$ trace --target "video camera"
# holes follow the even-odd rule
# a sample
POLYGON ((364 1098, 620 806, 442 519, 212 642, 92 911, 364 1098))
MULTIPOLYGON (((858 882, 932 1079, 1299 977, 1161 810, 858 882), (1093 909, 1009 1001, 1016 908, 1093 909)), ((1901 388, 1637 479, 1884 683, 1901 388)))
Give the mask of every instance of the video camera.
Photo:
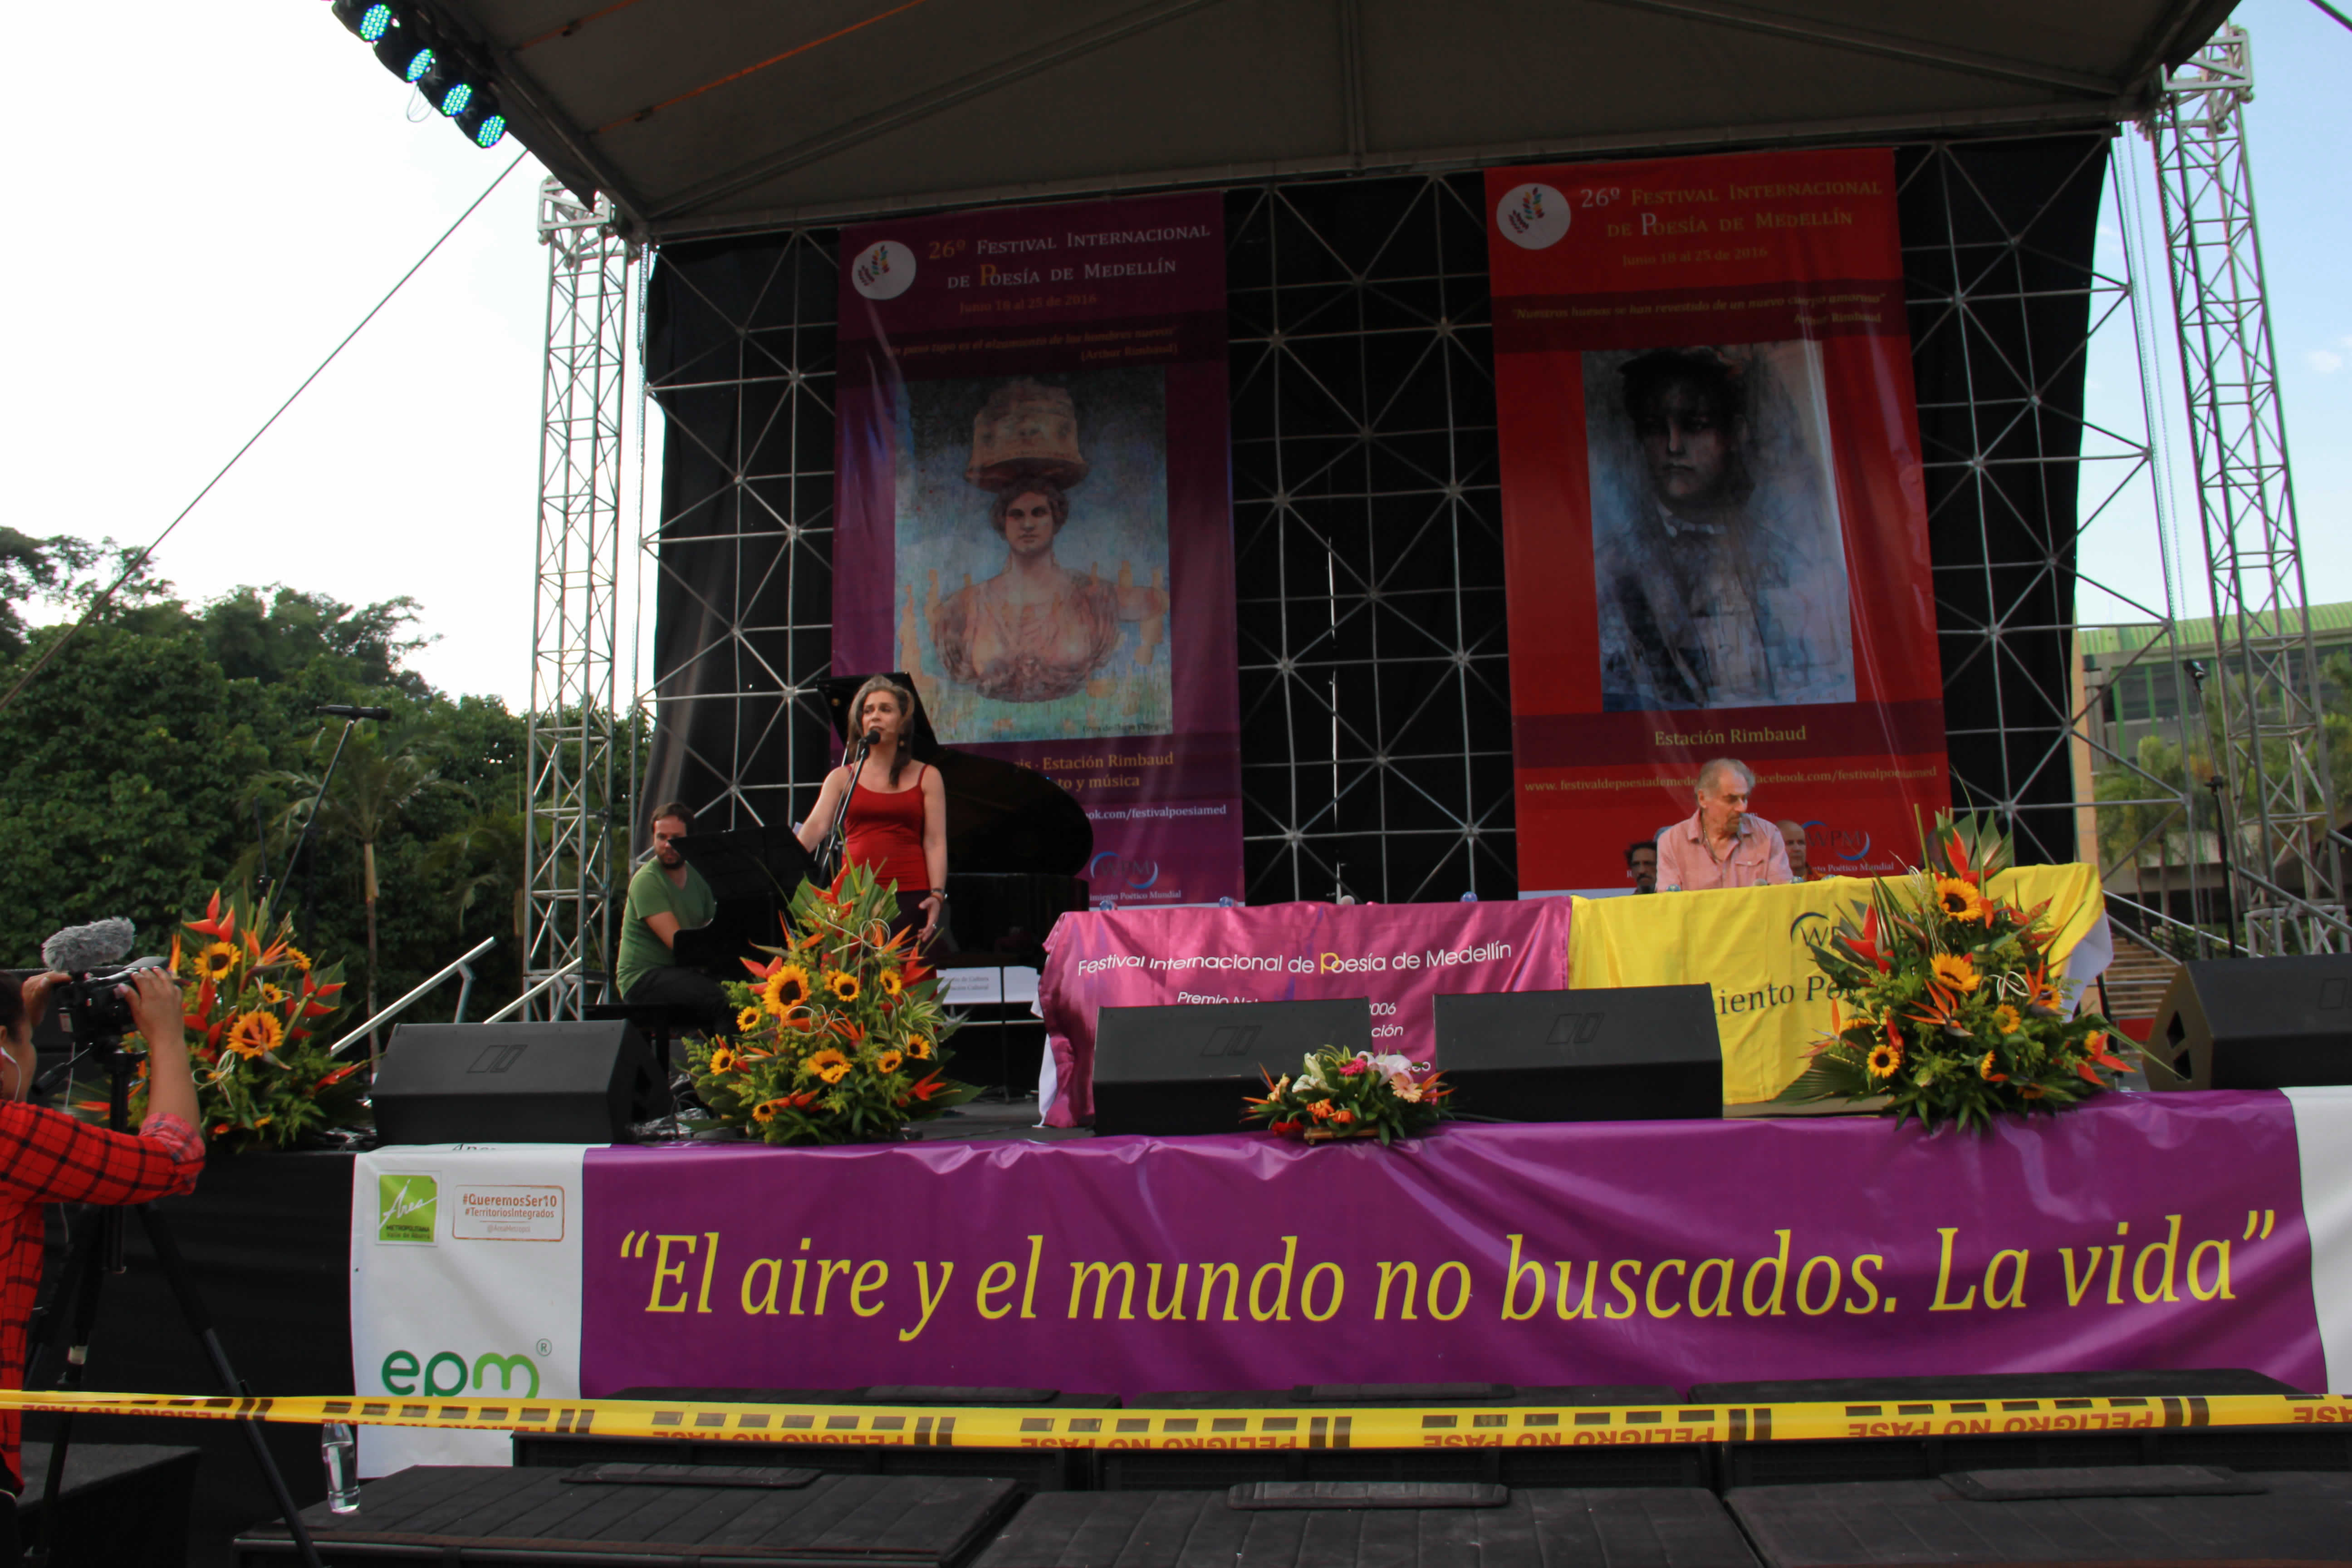
POLYGON ((59 931, 42 944, 43 962, 50 971, 67 973, 72 978, 56 992, 77 1051, 119 1047, 122 1037, 135 1027, 128 1000, 116 990, 142 969, 162 967, 164 961, 152 956, 124 962, 136 934, 131 922, 119 917, 59 931))

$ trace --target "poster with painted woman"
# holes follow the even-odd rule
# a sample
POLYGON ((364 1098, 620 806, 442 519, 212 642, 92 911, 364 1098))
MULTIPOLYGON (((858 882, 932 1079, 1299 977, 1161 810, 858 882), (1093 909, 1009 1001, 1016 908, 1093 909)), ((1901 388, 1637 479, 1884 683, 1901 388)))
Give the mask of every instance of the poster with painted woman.
POLYGON ((1917 816, 1948 802, 1941 690, 1891 152, 1839 150, 1490 170, 1486 176, 1512 685, 1518 861, 1524 892, 1626 892, 1633 847, 1692 815, 1695 776, 1706 760, 1731 755, 1755 771, 1754 810, 1803 834, 1813 874, 1881 875, 1908 863, 1917 816))
POLYGON ((1212 195, 951 215, 845 230, 842 256, 834 668, 845 673, 899 669, 912 676, 941 742, 1036 768, 1076 795, 1093 822, 1096 853, 1087 873, 1097 903, 1166 906, 1243 897, 1221 202, 1212 195))

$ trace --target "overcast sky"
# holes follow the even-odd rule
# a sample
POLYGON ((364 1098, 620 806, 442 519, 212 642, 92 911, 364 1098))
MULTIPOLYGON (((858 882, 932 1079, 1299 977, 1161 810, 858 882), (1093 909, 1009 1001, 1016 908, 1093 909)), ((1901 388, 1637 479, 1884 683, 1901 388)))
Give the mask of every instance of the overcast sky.
MULTIPOLYGON (((16 240, 0 254, 0 275, 18 313, 5 406, 0 518, 26 531, 147 541, 516 152, 478 150, 416 103, 315 0, 205 7, 192 32, 185 5, 132 3, 26 8, 9 26, 17 70, 5 110, 18 149, 16 240)), ((539 169, 530 159, 159 552, 162 574, 198 599, 242 584, 285 583, 357 604, 411 595, 435 643, 414 664, 443 689, 527 700, 547 260, 533 230, 539 169)), ((2352 599, 2352 214, 2343 198, 2352 37, 2303 0, 2248 0, 2238 15, 2254 34, 2258 95, 2250 118, 2264 246, 2313 602, 2352 599)), ((2126 501, 2084 542, 2085 574, 2162 600, 2145 501, 2126 501)), ((2121 418, 2137 406, 2127 342, 2094 359, 2094 405, 2121 418)), ((2207 613, 2192 510, 2180 519, 2194 569, 2183 613, 2207 613)), ((2128 615, 2093 593, 2085 620, 2128 615)), ((2135 133, 2117 144, 2145 170, 2146 147, 2135 133)), ((2174 487, 2185 508, 2194 503, 2185 466, 2174 487)), ((2158 273, 2159 324, 2171 321, 2158 273)))

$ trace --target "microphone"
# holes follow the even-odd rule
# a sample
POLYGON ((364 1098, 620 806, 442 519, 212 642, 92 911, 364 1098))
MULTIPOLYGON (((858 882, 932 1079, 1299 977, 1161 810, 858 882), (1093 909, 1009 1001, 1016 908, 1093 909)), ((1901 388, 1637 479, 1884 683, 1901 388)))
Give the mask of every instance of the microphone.
POLYGON ((878 728, 870 729, 861 737, 860 745, 862 750, 869 750, 879 742, 881 736, 878 728))
POLYGON ((319 714, 352 720, 389 721, 394 715, 388 707, 371 707, 339 704, 314 705, 313 711, 319 714))
POLYGON ((41 947, 42 960, 48 970, 80 975, 119 963, 130 952, 135 934, 131 921, 118 917, 58 931, 46 941, 41 947))

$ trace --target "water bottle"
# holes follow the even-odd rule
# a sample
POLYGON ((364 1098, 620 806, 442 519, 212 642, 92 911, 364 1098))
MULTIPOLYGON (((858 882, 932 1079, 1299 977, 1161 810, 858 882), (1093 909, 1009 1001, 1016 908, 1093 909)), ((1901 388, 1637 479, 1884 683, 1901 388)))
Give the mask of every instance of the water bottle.
POLYGON ((355 1427, 349 1423, 328 1422, 321 1426, 321 1456, 327 1477, 328 1504, 331 1511, 338 1514, 356 1513, 360 1509, 361 1498, 355 1427))

